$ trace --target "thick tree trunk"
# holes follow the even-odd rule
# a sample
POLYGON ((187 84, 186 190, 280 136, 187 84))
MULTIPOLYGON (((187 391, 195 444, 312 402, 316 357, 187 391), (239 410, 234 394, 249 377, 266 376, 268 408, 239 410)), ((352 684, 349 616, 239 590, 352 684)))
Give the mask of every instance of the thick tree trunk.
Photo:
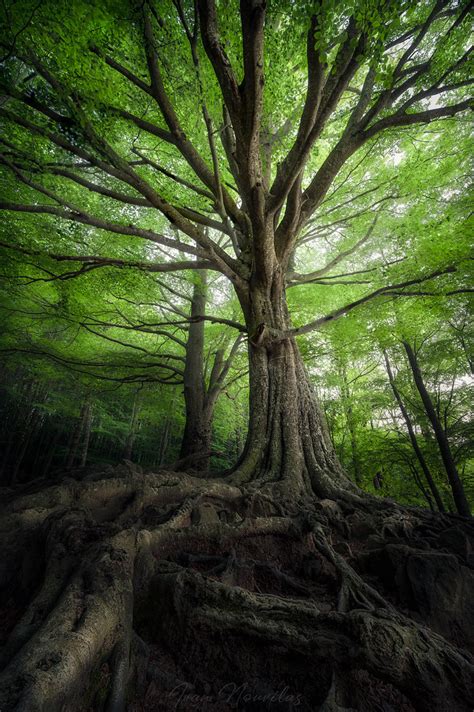
POLYGON ((413 375, 414 381, 423 403, 427 415, 433 428, 439 449, 446 471, 453 495, 454 500, 458 513, 464 516, 471 516, 470 507, 466 497, 463 485, 456 467, 445 431, 438 417, 430 396, 426 388, 418 362, 417 356, 408 342, 404 341, 403 343, 413 375))
POLYGON ((248 436, 244 452, 234 474, 237 481, 255 480, 258 484, 271 483, 279 490, 293 497, 315 494, 319 497, 340 497, 343 492, 358 493, 357 488, 345 475, 337 459, 321 409, 305 368, 295 338, 283 335, 291 328, 286 304, 284 282, 281 274, 277 269, 268 287, 251 286, 249 293, 239 295, 249 334, 250 419, 248 436))
POLYGON ((395 382, 387 352, 384 350, 384 356, 387 373, 392 391, 399 407, 406 424, 408 433, 412 446, 433 496, 440 512, 445 512, 445 508, 441 496, 432 476, 430 469, 419 446, 409 414, 404 404, 395 382))

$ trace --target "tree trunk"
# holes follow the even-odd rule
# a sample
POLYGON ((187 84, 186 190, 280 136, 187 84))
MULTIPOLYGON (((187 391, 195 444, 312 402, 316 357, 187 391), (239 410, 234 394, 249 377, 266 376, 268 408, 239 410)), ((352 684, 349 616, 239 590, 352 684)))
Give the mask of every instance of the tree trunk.
POLYGON ((162 430, 160 441, 159 453, 157 465, 162 465, 165 461, 165 457, 169 441, 170 428, 171 424, 171 417, 168 415, 165 420, 162 430))
POLYGON ((431 423, 452 491, 454 500, 458 513, 464 516, 471 516, 471 512, 458 471, 455 464, 446 434, 438 417, 433 403, 424 383, 417 357, 411 346, 408 342, 404 341, 403 343, 413 375, 414 381, 423 403, 427 416, 431 423))
POLYGON ((349 385, 347 379, 347 374, 345 364, 341 362, 340 369, 342 384, 341 393, 347 426, 349 431, 352 457, 352 461, 355 483, 360 486, 361 482, 361 472, 357 447, 356 432, 353 411, 350 396, 349 385))
POLYGON ((132 411, 130 419, 129 428, 124 448, 123 457, 126 459, 131 460, 132 458, 133 447, 136 436, 136 429, 138 409, 138 390, 135 394, 132 407, 132 411))
MULTIPOLYGON (((29 405, 26 417, 22 427, 21 435, 17 445, 18 449, 17 455, 13 469, 11 479, 11 485, 16 482, 20 469, 29 447, 31 439, 34 434, 38 424, 39 416, 37 407, 35 405, 27 404, 29 405)), ((31 399, 34 401, 40 397, 40 385, 36 384, 31 393, 31 399)))
POLYGON ((321 409, 305 368, 295 338, 283 335, 291 328, 286 303, 284 282, 281 272, 277 269, 270 283, 264 287, 255 280, 248 293, 238 293, 249 333, 249 356, 250 406, 249 432, 243 454, 234 474, 236 481, 256 480, 260 484, 269 483, 293 498, 315 493, 320 498, 337 497, 359 492, 357 488, 345 475, 337 459, 321 409))
POLYGON ((408 465, 413 475, 414 481, 417 486, 428 504, 431 511, 436 511, 433 504, 431 497, 428 491, 424 485, 420 477, 416 467, 413 463, 409 461, 408 465))
POLYGON ((394 380, 393 374, 387 352, 384 350, 384 357, 388 376, 391 388, 406 424, 408 433, 412 446, 433 496, 440 512, 445 512, 445 508, 441 496, 433 478, 430 470, 418 443, 409 414, 403 402, 400 394, 394 380))
POLYGON ((71 437, 68 454, 66 462, 66 469, 69 470, 74 466, 86 422, 88 409, 88 399, 86 399, 83 404, 78 418, 77 420, 71 437))
POLYGON ((52 463, 56 452, 56 448, 61 438, 61 432, 58 427, 54 432, 54 434, 49 444, 47 452, 42 471, 42 476, 47 477, 51 468, 52 463))
MULTIPOLYGON (((9 417, 5 419, 5 426, 8 422, 8 428, 5 427, 5 432, 9 434, 2 455, 2 459, 1 476, 8 480, 12 481, 12 476, 8 474, 8 470, 12 452, 22 441, 25 423, 31 410, 30 406, 35 396, 35 390, 39 385, 33 380, 28 380, 23 382, 17 400, 13 404, 9 417), (26 416, 25 409, 28 409, 26 416)), ((15 465, 12 462, 12 469, 15 465)))
POLYGON ((80 460, 80 467, 85 467, 87 461, 90 439, 92 419, 92 408, 90 402, 87 402, 85 409, 84 418, 83 439, 81 447, 80 460))
MULTIPOLYGON (((180 452, 180 459, 210 450, 213 409, 206 406, 206 389, 204 375, 204 320, 192 321, 192 319, 205 314, 207 291, 207 272, 199 269, 196 273, 196 280, 194 284, 191 308, 191 322, 189 326, 186 350, 184 377, 184 393, 186 417, 180 452)), ((204 471, 208 469, 209 462, 208 458, 198 458, 194 465, 195 469, 204 471)))

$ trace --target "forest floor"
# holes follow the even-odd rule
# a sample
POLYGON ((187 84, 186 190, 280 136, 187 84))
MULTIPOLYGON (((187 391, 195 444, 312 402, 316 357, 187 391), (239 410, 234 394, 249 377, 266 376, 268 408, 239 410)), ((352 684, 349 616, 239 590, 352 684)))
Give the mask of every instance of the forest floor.
POLYGON ((226 482, 173 472, 147 473, 127 462, 119 466, 78 471, 54 483, 34 483, 3 492, 1 592, 0 705, 1 712, 150 712, 170 710, 306 712, 399 712, 471 712, 474 698, 474 523, 455 515, 441 515, 368 497, 361 506, 328 500, 287 503, 226 482))

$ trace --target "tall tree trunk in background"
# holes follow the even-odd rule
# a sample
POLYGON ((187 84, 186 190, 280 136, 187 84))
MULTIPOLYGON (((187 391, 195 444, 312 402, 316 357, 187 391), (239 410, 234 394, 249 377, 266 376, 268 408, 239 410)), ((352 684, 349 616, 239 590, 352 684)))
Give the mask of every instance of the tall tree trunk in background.
POLYGON ((42 469, 42 463, 44 459, 44 454, 50 439, 50 426, 49 419, 43 414, 38 418, 37 431, 37 439, 32 445, 34 452, 31 461, 31 466, 34 471, 42 469))
POLYGON ((345 365, 342 361, 340 364, 340 375, 342 382, 342 387, 341 392, 343 405, 347 426, 349 431, 351 447, 353 469, 355 482, 359 485, 361 484, 361 473, 358 455, 356 434, 354 416, 351 401, 351 396, 347 379, 347 373, 345 365))
MULTIPOLYGON (((7 472, 13 449, 21 443, 23 438, 22 421, 24 422, 27 417, 25 413, 30 406, 31 402, 34 397, 35 389, 39 386, 34 380, 28 379, 21 384, 20 392, 17 399, 9 413, 8 421, 8 428, 4 428, 7 434, 5 446, 3 452, 1 472, 2 477, 7 472)), ((8 480, 8 473, 6 478, 8 480)))
POLYGON ((436 511, 433 504, 431 497, 428 491, 425 486, 424 486, 416 467, 412 462, 408 462, 408 465, 413 475, 415 483, 420 490, 427 502, 431 511, 436 511))
POLYGON ((21 434, 21 438, 17 445, 18 447, 17 454, 13 468, 11 478, 11 485, 16 482, 20 468, 26 454, 32 436, 36 427, 38 418, 37 415, 37 409, 33 406, 28 411, 21 434))
POLYGON ((465 493, 463 485, 456 467, 445 431, 438 417, 429 393, 426 388, 418 362, 417 356, 409 343, 404 340, 403 345, 405 349, 412 372, 415 384, 422 400, 426 413, 431 423, 452 491, 454 500, 458 513, 464 516, 471 516, 470 508, 465 493))
POLYGON ((157 464, 161 465, 165 462, 165 458, 168 446, 171 424, 171 418, 169 414, 165 419, 162 431, 160 441, 159 454, 157 464))
POLYGON ((56 448, 60 440, 61 436, 61 431, 58 427, 54 433, 49 445, 45 461, 43 466, 42 475, 43 477, 47 477, 51 468, 52 463, 56 452, 56 448))
POLYGON ((21 427, 21 433, 17 443, 17 454, 13 468, 11 479, 11 484, 15 483, 21 466, 26 455, 32 439, 40 421, 40 414, 37 407, 36 402, 44 402, 48 391, 48 387, 42 387, 39 382, 34 382, 28 392, 26 403, 27 411, 25 419, 21 427))
POLYGON ((80 450, 80 467, 85 467, 87 461, 90 439, 92 420, 92 407, 90 401, 88 401, 85 407, 84 417, 83 436, 82 442, 80 450))
POLYGON ((89 398, 87 397, 83 403, 80 413, 75 425, 71 438, 66 463, 66 470, 72 469, 72 468, 76 459, 85 425, 88 415, 89 398))
POLYGON ((405 421, 411 444, 424 474, 428 485, 432 493, 440 512, 446 511, 439 491, 435 483, 430 470, 422 452, 419 446, 409 414, 403 402, 395 382, 387 352, 383 350, 387 373, 392 391, 405 421))
MULTIPOLYGON (((188 457, 193 454, 209 450, 211 437, 211 426, 204 413, 205 399, 204 364, 204 320, 192 321, 195 317, 205 315, 207 290, 207 272, 203 270, 195 271, 195 280, 193 290, 191 306, 191 321, 187 335, 184 377, 184 394, 186 414, 185 426, 181 443, 180 458, 188 457)), ((196 462, 197 468, 202 469, 202 459, 196 462)))
POLYGON ((132 460, 133 446, 135 441, 136 435, 136 430, 138 410, 138 396, 139 392, 136 390, 133 401, 128 433, 124 448, 123 456, 125 459, 132 460))
POLYGON ((191 322, 189 326, 186 350, 184 377, 184 395, 186 411, 186 418, 179 459, 185 459, 189 467, 191 457, 197 454, 196 460, 190 464, 193 469, 206 472, 209 468, 212 434, 212 425, 216 403, 222 391, 226 377, 242 337, 236 339, 227 359, 224 358, 225 349, 216 349, 208 378, 206 383, 204 348, 204 321, 196 318, 205 315, 207 295, 207 271, 199 270, 196 274, 191 304, 191 322))

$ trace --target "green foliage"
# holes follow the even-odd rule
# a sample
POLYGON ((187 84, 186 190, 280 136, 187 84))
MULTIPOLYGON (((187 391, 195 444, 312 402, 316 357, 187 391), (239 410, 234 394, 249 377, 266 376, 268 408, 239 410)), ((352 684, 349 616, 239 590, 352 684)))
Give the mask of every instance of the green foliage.
MULTIPOLYGON (((150 81, 143 38, 143 4, 119 0, 21 1, 3 3, 6 51, 0 66, 0 86, 3 95, 0 189, 3 202, 54 209, 44 213, 3 211, 0 226, 2 331, 0 349, 5 368, 5 412, 28 409, 23 386, 31 381, 45 386, 34 408, 61 436, 62 455, 84 399, 91 396, 94 403, 93 433, 97 457, 118 458, 128 437, 135 396, 140 406, 134 447, 145 465, 157 465, 167 422, 172 420, 165 461, 177 456, 184 419, 181 377, 190 293, 198 277, 195 271, 158 275, 148 268, 196 257, 196 242, 150 204, 134 183, 119 177, 133 167, 137 177, 177 210, 191 210, 202 219, 217 219, 216 202, 175 141, 161 138, 169 128, 162 111, 146 88, 150 81), (133 82, 110 66, 110 56, 136 78, 133 82), (164 247, 156 237, 180 241, 180 249, 164 247), (130 115, 155 126, 154 133, 136 123, 130 115), (43 71, 30 68, 40 56, 43 71), (67 211, 60 219, 53 210, 67 211)), ((422 346, 420 356, 429 387, 436 399, 468 489, 474 478, 469 451, 468 380, 472 367, 467 334, 472 224, 469 181, 473 131, 464 115, 383 132, 347 159, 323 200, 303 228, 294 249, 287 300, 295 327, 342 309, 342 316, 311 336, 298 339, 308 367, 323 400, 336 449, 353 476, 359 467, 363 486, 372 491, 375 471, 384 469, 385 494, 414 503, 425 503, 413 478, 414 456, 383 368, 382 350, 390 352, 421 443, 447 503, 451 497, 400 347, 401 338, 422 346)), ((295 140, 308 82, 306 36, 314 24, 313 48, 329 78, 337 76, 345 42, 354 51, 349 18, 365 39, 356 58, 357 70, 314 145, 301 178, 305 190, 339 141, 372 71, 376 101, 397 81, 397 65, 407 45, 392 45, 397 36, 414 36, 433 11, 433 3, 386 0, 298 2, 271 0, 265 22, 265 37, 262 145, 271 140, 273 153, 268 179, 271 184, 295 140)), ((235 199, 236 184, 223 143, 222 93, 201 41, 192 57, 175 1, 151 2, 163 85, 182 130, 208 168, 214 163, 202 106, 204 101, 214 135, 215 158, 222 183, 235 199)), ((469 37, 469 18, 463 2, 452 5, 461 18, 451 30, 452 12, 440 13, 413 54, 414 67, 430 56, 429 66, 390 110, 409 114, 437 106, 441 95, 422 94, 449 76, 449 104, 467 97, 469 63, 463 60, 469 37), (412 95, 422 97, 404 107, 412 95)), ((248 390, 246 357, 239 353, 216 411, 214 434, 217 467, 229 467, 244 446, 248 390)), ((221 41, 240 85, 244 77, 238 2, 217 2, 221 41)), ((210 314, 222 320, 245 321, 227 280, 213 276, 209 292, 210 314)), ((222 322, 205 323, 207 382, 213 354, 222 347, 228 356, 234 332, 222 322)), ((228 233, 205 227, 226 255, 234 255, 228 233)), ((193 3, 181 3, 187 24, 194 27, 193 3)), ((378 118, 390 115, 385 107, 378 118)))

